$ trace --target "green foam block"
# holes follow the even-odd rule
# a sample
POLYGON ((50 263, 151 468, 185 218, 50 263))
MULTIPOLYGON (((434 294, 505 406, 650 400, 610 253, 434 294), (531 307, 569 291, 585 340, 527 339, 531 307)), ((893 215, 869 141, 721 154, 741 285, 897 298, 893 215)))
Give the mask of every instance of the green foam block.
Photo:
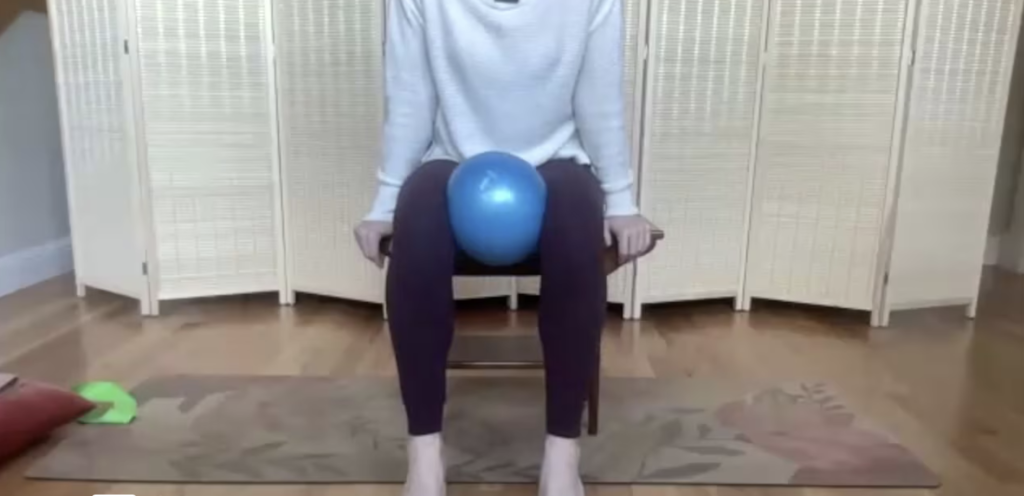
POLYGON ((96 403, 97 407, 79 419, 80 424, 110 424, 121 425, 131 423, 136 416, 138 407, 136 399, 117 383, 103 381, 83 383, 75 387, 74 391, 86 400, 96 403))

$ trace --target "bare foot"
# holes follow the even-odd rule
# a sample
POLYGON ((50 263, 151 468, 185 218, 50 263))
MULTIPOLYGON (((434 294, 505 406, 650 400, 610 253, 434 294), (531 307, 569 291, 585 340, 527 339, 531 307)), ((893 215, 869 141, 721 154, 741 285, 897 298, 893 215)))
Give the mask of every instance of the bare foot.
POLYGON ((578 440, 557 437, 548 435, 545 445, 545 452, 541 475, 539 496, 584 496, 585 492, 579 471, 580 449, 578 440))
POLYGON ((408 454, 408 472, 403 496, 446 496, 445 467, 442 454, 443 446, 440 434, 433 434, 424 436, 414 436, 409 439, 407 450, 408 454))

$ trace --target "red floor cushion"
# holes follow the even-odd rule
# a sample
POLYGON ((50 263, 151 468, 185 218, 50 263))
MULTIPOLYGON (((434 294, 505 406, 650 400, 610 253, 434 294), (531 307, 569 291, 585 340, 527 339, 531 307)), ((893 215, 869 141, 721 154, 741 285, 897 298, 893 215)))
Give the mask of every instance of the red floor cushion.
POLYGON ((56 387, 7 375, 0 374, 0 464, 12 459, 36 443, 44 439, 56 429, 75 420, 92 409, 95 405, 73 393, 56 387))

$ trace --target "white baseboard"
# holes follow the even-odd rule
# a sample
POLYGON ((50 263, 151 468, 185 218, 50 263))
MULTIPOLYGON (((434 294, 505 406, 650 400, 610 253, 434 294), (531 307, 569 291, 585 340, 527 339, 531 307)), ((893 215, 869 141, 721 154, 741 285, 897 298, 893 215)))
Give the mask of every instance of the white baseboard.
POLYGON ((0 257, 0 297, 31 286, 73 270, 73 260, 70 237, 58 240, 0 257))
POLYGON ((1000 249, 1002 245, 1002 240, 1000 236, 992 236, 990 235, 987 242, 985 254, 984 264, 988 266, 1000 264, 1000 249))

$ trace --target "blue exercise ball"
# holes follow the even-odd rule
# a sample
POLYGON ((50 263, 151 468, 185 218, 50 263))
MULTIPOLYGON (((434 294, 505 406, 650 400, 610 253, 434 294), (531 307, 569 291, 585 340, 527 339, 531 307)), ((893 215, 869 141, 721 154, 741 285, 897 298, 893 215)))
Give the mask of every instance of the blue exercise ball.
POLYGON ((459 247, 476 261, 492 266, 507 266, 521 262, 536 251, 542 226, 547 194, 545 181, 531 164, 516 156, 500 152, 488 152, 468 158, 456 168, 449 181, 447 189, 449 216, 454 235, 459 247))

